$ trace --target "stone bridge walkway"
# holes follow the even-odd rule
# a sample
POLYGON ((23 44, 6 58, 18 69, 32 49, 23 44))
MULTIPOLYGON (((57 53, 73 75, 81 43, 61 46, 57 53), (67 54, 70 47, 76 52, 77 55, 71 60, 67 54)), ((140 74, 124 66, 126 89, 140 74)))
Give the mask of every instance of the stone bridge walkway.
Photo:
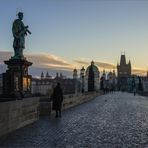
POLYGON ((97 98, 91 101, 70 109, 63 112, 61 119, 56 119, 54 116, 41 118, 40 120, 33 124, 27 126, 12 133, 7 135, 0 138, 0 147, 13 147, 17 148, 25 147, 60 148, 148 148, 148 97, 134 96, 132 94, 117 92, 114 94, 109 94, 97 97, 97 98))

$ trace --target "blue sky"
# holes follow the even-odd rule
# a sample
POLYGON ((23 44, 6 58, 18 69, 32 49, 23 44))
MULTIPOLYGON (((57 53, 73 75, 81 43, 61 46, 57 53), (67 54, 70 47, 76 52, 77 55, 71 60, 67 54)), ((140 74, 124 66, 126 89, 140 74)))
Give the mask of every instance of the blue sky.
MULTIPOLYGON (((69 63, 71 67, 76 67, 80 68, 83 65, 75 61, 89 62, 92 60, 100 62, 109 63, 116 65, 117 61, 120 57, 121 51, 125 50, 128 60, 130 56, 133 67, 138 69, 147 70, 148 66, 148 62, 147 58, 148 54, 148 1, 144 0, 0 0, 0 51, 5 51, 12 52, 13 50, 12 46, 13 40, 12 32, 11 31, 12 23, 16 18, 16 13, 20 10, 24 12, 24 24, 29 25, 32 35, 26 37, 26 48, 23 53, 30 54, 40 54, 52 56, 57 59, 64 61, 65 63, 69 63)), ((45 64, 51 66, 50 61, 45 64)), ((40 59, 42 63, 42 58, 40 58, 40 59)))

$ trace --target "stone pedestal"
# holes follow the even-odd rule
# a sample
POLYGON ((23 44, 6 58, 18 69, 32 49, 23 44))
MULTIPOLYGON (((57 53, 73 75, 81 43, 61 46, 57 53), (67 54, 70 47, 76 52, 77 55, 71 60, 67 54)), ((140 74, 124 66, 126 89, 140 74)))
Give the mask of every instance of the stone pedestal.
POLYGON ((4 62, 8 67, 8 71, 7 69, 6 73, 3 73, 3 97, 8 98, 15 98, 20 99, 26 97, 30 97, 31 95, 31 75, 28 75, 28 67, 32 65, 32 63, 28 61, 24 58, 25 59, 11 59, 8 61, 4 61, 4 62))

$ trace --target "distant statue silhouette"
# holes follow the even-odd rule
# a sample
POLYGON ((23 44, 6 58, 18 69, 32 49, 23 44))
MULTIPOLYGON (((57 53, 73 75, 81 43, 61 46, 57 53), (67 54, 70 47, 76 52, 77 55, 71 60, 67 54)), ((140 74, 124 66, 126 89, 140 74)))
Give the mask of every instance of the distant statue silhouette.
POLYGON ((24 13, 20 12, 18 14, 18 19, 14 20, 12 28, 12 31, 14 39, 13 44, 14 52, 14 56, 13 58, 19 59, 24 57, 23 54, 23 50, 25 47, 25 37, 27 34, 27 33, 31 34, 32 33, 28 30, 28 26, 25 26, 23 22, 22 23, 23 18, 23 14, 24 13))
POLYGON ((53 93, 51 97, 53 102, 52 107, 52 109, 56 111, 56 117, 61 117, 61 111, 63 99, 63 91, 61 87, 60 88, 60 83, 57 83, 56 87, 54 88, 53 93))

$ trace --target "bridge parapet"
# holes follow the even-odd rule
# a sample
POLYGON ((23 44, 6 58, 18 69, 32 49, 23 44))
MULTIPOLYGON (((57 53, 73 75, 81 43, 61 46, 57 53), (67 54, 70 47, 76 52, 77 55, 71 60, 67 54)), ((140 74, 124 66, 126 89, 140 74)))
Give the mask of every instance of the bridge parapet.
MULTIPOLYGON (((98 96, 103 94, 102 93, 101 91, 99 92, 94 92, 84 93, 74 94, 64 95, 63 106, 62 105, 62 110, 66 110, 67 109, 75 106, 86 102, 93 99, 98 96)), ((49 115, 53 113, 52 108, 52 103, 49 99, 47 102, 47 100, 45 101, 41 101, 40 104, 40 113, 41 117, 43 115, 49 115)))
POLYGON ((22 100, 18 100, 5 102, 0 102, 0 136, 1 136, 8 133, 13 131, 24 126, 34 122, 39 119, 39 98, 35 97, 31 98, 27 98, 22 100))

